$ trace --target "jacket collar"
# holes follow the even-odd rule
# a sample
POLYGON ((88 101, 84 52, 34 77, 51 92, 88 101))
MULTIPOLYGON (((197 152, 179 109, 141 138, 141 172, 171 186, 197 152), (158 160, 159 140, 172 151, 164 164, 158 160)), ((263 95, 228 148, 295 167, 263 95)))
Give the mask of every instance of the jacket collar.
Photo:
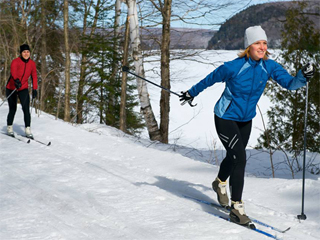
POLYGON ((28 59, 24 59, 21 55, 20 58, 23 62, 28 63, 28 62, 30 58, 30 56, 28 59))
POLYGON ((246 56, 246 61, 252 66, 254 66, 261 65, 261 64, 263 60, 264 59, 261 59, 257 61, 253 60, 251 57, 247 58, 246 56))

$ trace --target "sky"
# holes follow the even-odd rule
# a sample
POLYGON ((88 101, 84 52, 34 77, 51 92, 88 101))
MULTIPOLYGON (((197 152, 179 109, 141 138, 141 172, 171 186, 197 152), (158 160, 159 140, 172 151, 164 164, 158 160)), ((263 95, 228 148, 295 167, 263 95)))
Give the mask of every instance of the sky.
MULTIPOLYGON (((236 3, 238 4, 233 4, 228 7, 222 9, 218 11, 214 11, 211 15, 209 14, 205 17, 195 20, 191 21, 198 24, 189 24, 179 21, 171 21, 171 27, 194 28, 202 28, 206 29, 217 30, 220 28, 220 24, 224 22, 228 19, 230 18, 237 13, 249 7, 249 6, 258 4, 265 3, 275 2, 275 0, 243 0, 236 3)), ((216 1, 212 1, 214 6, 214 2, 218 2, 220 4, 227 2, 228 1, 214 0, 216 1)), ((198 10, 202 12, 203 12, 207 10, 202 8, 198 10)), ((276 2, 282 2, 287 1, 289 0, 279 0, 276 2)), ((172 16, 176 12, 173 8, 172 16)))

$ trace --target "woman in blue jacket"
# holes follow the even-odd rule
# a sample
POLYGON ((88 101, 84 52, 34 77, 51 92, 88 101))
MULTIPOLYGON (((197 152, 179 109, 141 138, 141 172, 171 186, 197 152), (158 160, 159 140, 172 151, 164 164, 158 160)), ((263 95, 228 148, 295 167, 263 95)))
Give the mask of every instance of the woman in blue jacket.
POLYGON ((230 177, 229 182, 231 197, 231 205, 230 220, 242 225, 248 225, 252 222, 245 213, 242 198, 246 161, 246 154, 245 149, 249 139, 252 125, 252 120, 256 114, 256 105, 262 94, 267 82, 270 77, 283 87, 290 90, 295 90, 306 85, 307 78, 313 77, 313 65, 308 64, 299 71, 295 77, 291 76, 281 65, 272 60, 268 59, 269 52, 267 50, 267 37, 265 31, 259 26, 254 26, 246 29, 244 37, 244 42, 245 50, 239 53, 239 57, 232 61, 226 62, 211 73, 179 97, 183 106, 187 101, 190 105, 194 98, 201 92, 208 87, 218 82, 225 82, 225 89, 222 95, 216 104, 214 109, 216 129, 219 137, 227 152, 225 159, 222 161, 217 178, 213 181, 212 186, 213 190, 217 193, 217 197, 220 204, 225 207, 229 206, 229 200, 226 187, 228 178, 230 177))

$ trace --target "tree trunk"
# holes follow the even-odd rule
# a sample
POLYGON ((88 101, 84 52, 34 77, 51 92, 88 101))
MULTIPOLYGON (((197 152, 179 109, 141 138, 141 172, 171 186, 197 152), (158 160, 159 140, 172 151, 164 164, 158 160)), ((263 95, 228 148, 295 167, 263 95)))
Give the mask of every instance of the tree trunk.
MULTIPOLYGON (((123 130, 121 131, 126 132, 126 100, 127 80, 127 73, 122 71, 121 95, 120 112, 120 130, 123 130)), ((128 55, 129 39, 130 29, 129 24, 129 20, 127 17, 126 25, 124 42, 123 55, 123 66, 127 66, 128 62, 128 55)))
POLYGON ((64 0, 64 9, 63 13, 64 17, 64 32, 65 52, 65 100, 64 117, 64 121, 70 122, 70 64, 71 66, 70 53, 69 43, 68 24, 69 20, 68 13, 68 0, 64 0))
POLYGON ((111 126, 115 126, 116 124, 116 119, 113 113, 115 108, 115 93, 114 89, 117 84, 116 81, 116 76, 118 69, 117 55, 119 52, 119 47, 120 49, 119 42, 120 28, 119 26, 120 22, 121 6, 121 2, 120 0, 116 0, 115 9, 114 31, 113 52, 112 69, 111 78, 110 76, 109 84, 112 90, 109 92, 108 101, 108 106, 109 112, 106 113, 106 124, 111 126))
MULTIPOLYGON (((164 4, 162 10, 163 23, 162 26, 162 32, 161 55, 161 86, 167 89, 170 89, 170 68, 169 70, 170 64, 170 30, 171 8, 171 4, 172 0, 164 0, 164 4)), ((160 111, 161 118, 160 125, 160 130, 163 143, 168 143, 169 122, 170 102, 170 95, 167 91, 161 90, 160 111)))
POLYGON ((76 108, 77 120, 76 122, 79 124, 83 122, 83 106, 84 100, 83 91, 85 83, 85 75, 86 67, 85 65, 86 61, 86 57, 82 55, 81 59, 80 76, 78 89, 77 96, 77 104, 76 108))
MULTIPOLYGON (((98 17, 100 9, 97 7, 100 6, 100 5, 101 0, 97 0, 96 2, 91 1, 89 5, 85 7, 84 13, 82 31, 82 36, 86 36, 86 34, 88 38, 92 38, 97 26, 98 17), (93 22, 89 25, 88 22, 91 12, 92 8, 93 8, 95 12, 93 16, 93 22), (87 33, 87 27, 90 26, 90 33, 87 33)), ((77 123, 83 123, 83 105, 88 93, 84 93, 84 88, 86 84, 86 77, 87 61, 87 57, 83 51, 81 53, 80 73, 79 84, 77 94, 76 112, 77 116, 77 123)), ((80 43, 85 45, 85 42, 80 43)))
POLYGON ((41 0, 41 57, 40 55, 41 61, 41 79, 40 98, 40 110, 44 111, 45 109, 45 104, 46 88, 46 84, 47 66, 46 61, 47 49, 46 40, 47 42, 46 35, 46 15, 45 0, 41 0))
MULTIPOLYGON (((134 63, 135 67, 135 73, 140 76, 144 78, 144 71, 142 58, 142 54, 140 42, 139 30, 139 26, 137 13, 136 0, 127 0, 128 8, 128 14, 130 26, 130 37, 133 54, 134 63)), ((147 88, 146 82, 141 80, 140 78, 136 78, 137 82, 137 86, 139 98, 140 99, 141 111, 143 113, 144 119, 146 123, 149 136, 151 140, 156 140, 161 141, 161 136, 160 131, 151 106, 147 88)))

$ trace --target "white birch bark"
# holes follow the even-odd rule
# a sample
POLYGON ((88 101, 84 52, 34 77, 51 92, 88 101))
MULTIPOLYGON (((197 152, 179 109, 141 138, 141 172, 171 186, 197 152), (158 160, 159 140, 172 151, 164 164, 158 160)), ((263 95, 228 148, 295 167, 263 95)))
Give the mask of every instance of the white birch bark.
MULTIPOLYGON (((130 29, 130 42, 132 49, 132 54, 134 62, 135 69, 135 73, 140 76, 144 78, 143 58, 142 57, 141 44, 139 32, 139 25, 137 11, 136 0, 127 0, 128 10, 128 14, 130 29)), ((150 139, 155 140, 161 141, 160 131, 151 106, 148 92, 146 82, 137 77, 137 86, 140 102, 141 108, 147 127, 150 139)))
POLYGON ((116 35, 119 36, 120 34, 120 23, 121 7, 121 2, 124 0, 116 0, 115 7, 115 17, 116 35))

